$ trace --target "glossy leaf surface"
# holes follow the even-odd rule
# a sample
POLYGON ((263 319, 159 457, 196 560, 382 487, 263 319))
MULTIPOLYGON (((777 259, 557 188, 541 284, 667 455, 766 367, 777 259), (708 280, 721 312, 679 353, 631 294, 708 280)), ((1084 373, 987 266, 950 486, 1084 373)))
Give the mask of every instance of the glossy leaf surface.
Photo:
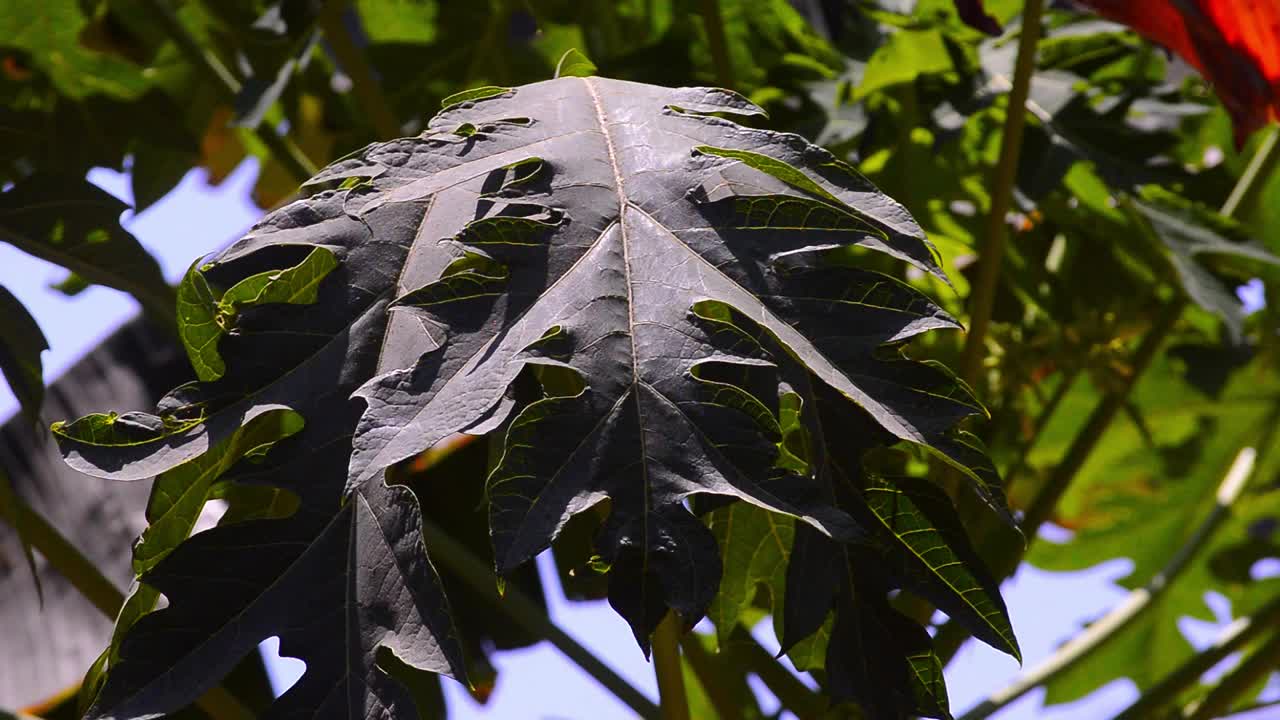
MULTIPOLYGON (((400 707, 405 692, 379 669, 378 648, 389 648, 411 668, 460 675, 461 666, 443 595, 422 551, 412 495, 385 484, 385 472, 457 433, 494 434, 503 441, 486 489, 496 566, 507 574, 548 546, 569 519, 608 499, 610 510, 595 542, 609 571, 609 597, 643 646, 668 607, 690 626, 705 615, 720 583, 722 563, 715 537, 686 506, 700 495, 746 503, 804 527, 834 559, 845 542, 867 540, 865 525, 821 490, 835 482, 816 412, 820 404, 854 414, 867 431, 857 450, 906 442, 929 449, 957 467, 983 502, 1007 514, 998 483, 954 425, 982 410, 965 387, 941 367, 909 360, 897 348, 922 332, 958 326, 937 304, 893 276, 860 266, 875 256, 942 278, 932 248, 905 210, 840 161, 795 135, 752 129, 714 114, 756 115, 760 109, 731 92, 701 88, 672 89, 596 78, 568 78, 466 96, 436 117, 422 136, 373 145, 324 169, 308 183, 314 193, 269 215, 240 242, 189 274, 180 293, 192 360, 221 359, 200 373, 213 381, 179 387, 152 414, 96 415, 57 428, 59 440, 73 467, 125 481, 215 463, 219 447, 258 419, 286 408, 304 418, 306 427, 228 477, 235 482, 264 482, 296 492, 302 504, 289 519, 239 522, 197 535, 168 553, 141 579, 170 598, 170 607, 137 620, 95 706, 102 717, 176 708, 217 679, 213 659, 233 656, 271 632, 309 665, 303 681, 280 700, 280 707, 356 713, 400 707), (280 631, 283 597, 300 591, 316 598, 307 614, 280 631), (252 544, 279 543, 288 550, 250 570, 252 544), (347 632, 302 630, 326 614, 342 613, 347 632), (248 578, 219 596, 217 577, 237 570, 248 578), (326 682, 343 688, 340 699, 316 694, 326 682), (188 575, 217 557, 218 573, 188 575)), ((900 655, 891 675, 871 681, 854 658, 837 655, 834 692, 901 711, 946 715, 945 694, 924 630, 887 608, 888 577, 856 597, 841 589, 834 633, 900 655)), ((841 561, 848 579, 860 577, 854 565, 841 561)))

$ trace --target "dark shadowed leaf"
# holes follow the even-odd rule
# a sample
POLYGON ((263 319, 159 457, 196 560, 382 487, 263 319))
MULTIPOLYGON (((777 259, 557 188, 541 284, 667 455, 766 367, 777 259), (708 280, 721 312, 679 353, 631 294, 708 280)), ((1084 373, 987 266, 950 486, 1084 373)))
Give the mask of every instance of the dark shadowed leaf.
POLYGON ((305 658, 309 671, 279 704, 320 712, 332 701, 361 717, 398 708, 408 693, 374 666, 380 647, 421 671, 460 672, 444 599, 422 551, 413 496, 386 484, 386 471, 459 433, 494 436, 495 454, 486 497, 496 567, 509 575, 551 543, 572 517, 609 503, 595 544, 609 579, 609 598, 646 650, 652 630, 670 608, 690 627, 705 615, 720 583, 722 563, 715 536, 690 510, 698 499, 734 500, 779 514, 815 538, 846 582, 827 596, 812 633, 837 609, 836 635, 856 634, 891 657, 877 671, 874 699, 854 660, 828 648, 828 672, 841 693, 906 711, 946 716, 936 658, 886 605, 887 577, 851 594, 861 577, 838 548, 866 534, 829 492, 836 485, 823 445, 846 441, 816 426, 819 404, 859 415, 858 449, 905 443, 926 447, 968 470, 971 488, 993 506, 1004 505, 979 449, 954 433, 955 424, 983 409, 950 373, 906 358, 897 347, 928 330, 958 327, 956 321, 912 286, 862 264, 871 257, 942 278, 932 247, 907 212, 844 163, 798 136, 745 127, 721 116, 760 114, 759 108, 730 92, 567 77, 512 89, 491 88, 451 98, 423 135, 369 146, 325 168, 306 185, 311 194, 268 215, 246 237, 188 276, 182 313, 191 309, 188 337, 217 380, 176 389, 152 414, 96 415, 59 427, 59 441, 71 465, 100 476, 131 480, 156 475, 206 456, 249 422, 285 407, 304 417, 307 426, 229 478, 281 487, 300 496, 298 512, 286 519, 248 521, 199 534, 171 551, 142 580, 167 595, 171 605, 140 620, 125 638, 98 702, 98 716, 162 711, 197 695, 224 669, 209 658, 234 657, 268 634, 281 634, 284 652, 305 658), (284 596, 314 598, 281 628, 284 596), (282 301, 304 280, 310 289, 300 305, 282 301), (267 562, 248 548, 281 543, 267 562))
POLYGON ((41 353, 49 348, 47 341, 35 320, 23 305, 7 288, 0 286, 0 316, 5 320, 0 325, 0 371, 20 404, 24 412, 32 422, 37 422, 44 395, 44 386, 41 353))
POLYGON ((108 286, 131 294, 149 311, 165 318, 172 315, 173 291, 166 283, 157 263, 128 231, 120 226, 120 215, 129 206, 82 178, 39 173, 25 178, 0 195, 0 241, 8 242, 28 253, 71 270, 89 282, 108 286))

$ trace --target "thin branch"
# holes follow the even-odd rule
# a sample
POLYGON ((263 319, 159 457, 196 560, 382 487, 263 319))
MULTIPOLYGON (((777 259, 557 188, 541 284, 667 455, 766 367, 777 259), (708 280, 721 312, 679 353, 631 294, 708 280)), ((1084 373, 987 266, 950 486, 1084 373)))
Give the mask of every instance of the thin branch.
POLYGON ((1257 453, 1252 446, 1240 450, 1221 483, 1217 493, 1215 506, 1209 515, 1166 565, 1144 587, 1136 589, 1108 613, 1062 646, 1051 656, 961 716, 961 720, 981 720, 987 718, 1033 689, 1047 683, 1087 658, 1107 641, 1128 626, 1163 595, 1230 515, 1232 506, 1240 495, 1254 467, 1257 453))
POLYGON ((719 0, 702 0, 700 13, 707 36, 710 50, 716 74, 717 84, 726 89, 733 89, 736 83, 731 59, 728 48, 719 0))
POLYGON ((971 294, 970 324, 961 365, 961 377, 976 386, 986 352, 985 344, 998 286, 1007 230, 1005 219, 1011 206, 1026 118, 1025 108, 1035 63, 1044 5, 1044 0, 1026 0, 1012 87, 1009 95, 999 157, 993 177, 991 203, 985 242, 981 250, 977 278, 971 294))
POLYGON ((690 720, 690 713, 680 657, 681 620, 675 612, 669 611, 659 624, 652 637, 652 655, 659 693, 661 711, 663 720, 690 720))
POLYGON ((1224 659, 1262 634, 1274 631, 1280 624, 1280 595, 1277 595, 1251 616, 1238 619, 1225 628, 1209 647, 1190 658, 1148 690, 1134 703, 1117 715, 1113 720, 1142 720, 1151 716, 1178 696, 1181 692, 1194 683, 1205 673, 1224 659))
MULTIPOLYGON (((225 102, 233 103, 241 89, 241 84, 230 71, 212 51, 200 45, 199 41, 190 33, 165 0, 142 0, 153 17, 158 19, 184 56, 207 77, 220 94, 225 102)), ((260 123, 251 130, 268 149, 276 161, 300 183, 314 175, 317 170, 310 160, 290 138, 280 135, 266 125, 260 123)))
POLYGON ((1199 703, 1194 703, 1185 710, 1184 715, 1188 720, 1211 720, 1219 717, 1227 712, 1235 700, 1280 666, 1280 633, 1276 633, 1256 651, 1244 660, 1234 669, 1199 703))
POLYGON ((8 502, 0 504, 0 518, 13 527, 23 529, 25 540, 36 550, 96 608, 109 617, 114 618, 123 604, 124 597, 121 591, 87 558, 51 524, 39 513, 32 509, 14 492, 7 498, 8 502))
POLYGON ((1221 214, 1231 217, 1237 214, 1241 208, 1248 210, 1266 183, 1280 158, 1280 153, 1274 152, 1280 139, 1280 128, 1273 127, 1255 152, 1248 165, 1220 210, 1221 214))
POLYGON ((658 707, 584 647, 558 627, 548 618, 546 612, 515 586, 508 584, 503 595, 499 596, 496 589, 498 580, 486 564, 461 543, 424 517, 422 527, 422 534, 433 561, 456 575, 463 583, 489 601, 493 606, 526 631, 545 638, 568 658, 643 718, 657 720, 661 716, 658 707))
POLYGON ((386 140, 398 137, 402 134, 401 127, 365 54, 356 44, 344 22, 344 14, 351 5, 350 0, 330 0, 320 12, 317 22, 339 65, 352 82, 351 90, 363 110, 367 115, 380 139, 386 140))

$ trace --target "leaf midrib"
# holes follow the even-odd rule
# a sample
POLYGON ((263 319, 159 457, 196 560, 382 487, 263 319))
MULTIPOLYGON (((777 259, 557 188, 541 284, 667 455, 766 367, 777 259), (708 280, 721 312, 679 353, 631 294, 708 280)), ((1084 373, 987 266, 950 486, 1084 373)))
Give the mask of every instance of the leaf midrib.
POLYGON ((607 155, 614 178, 618 204, 618 226, 623 249, 624 269, 627 295, 628 335, 631 352, 632 383, 630 392, 634 397, 638 424, 641 455, 640 464, 643 479, 642 506, 642 532, 643 542, 641 581, 642 595, 647 595, 647 580, 649 576, 649 517, 651 513, 650 500, 651 483, 648 463, 646 426, 644 418, 642 397, 638 390, 640 383, 635 335, 634 303, 630 248, 626 218, 626 211, 629 206, 612 134, 609 129, 603 105, 592 78, 586 77, 583 81, 592 100, 599 129, 605 141, 607 155))

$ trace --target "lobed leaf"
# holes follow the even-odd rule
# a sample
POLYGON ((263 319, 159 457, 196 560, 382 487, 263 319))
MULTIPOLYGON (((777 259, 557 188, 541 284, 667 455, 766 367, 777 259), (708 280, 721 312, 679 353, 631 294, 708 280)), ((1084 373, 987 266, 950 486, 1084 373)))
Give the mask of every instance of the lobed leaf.
MULTIPOLYGON (((228 479, 282 488, 300 498, 293 516, 241 522, 197 535, 171 551, 142 578, 170 598, 170 606, 140 619, 124 640, 93 717, 159 714, 195 697, 224 669, 222 663, 273 632, 309 665, 302 681, 276 703, 280 712, 399 713, 412 693, 378 669, 387 651, 417 670, 461 674, 446 602, 421 545, 414 496, 388 484, 388 471, 458 433, 492 436, 496 454, 485 495, 496 567, 510 574, 551 543, 574 517, 609 507, 596 537, 599 565, 608 567, 608 596, 646 651, 652 630, 670 609, 689 627, 708 613, 724 567, 715 535, 692 511, 733 500, 792 523, 796 539, 789 559, 784 634, 789 645, 819 629, 835 611, 825 668, 835 691, 899 713, 947 714, 931 655, 885 604, 892 584, 845 543, 868 543, 827 449, 841 443, 851 455, 903 441, 935 450, 967 469, 985 457, 953 432, 957 422, 983 409, 955 377, 892 350, 924 332, 959 325, 921 292, 858 261, 871 252, 941 276, 932 248, 908 213, 849 167, 797 136, 744 127, 721 116, 762 112, 736 93, 704 88, 671 89, 592 77, 567 77, 517 88, 488 88, 451 98, 423 135, 370 146, 324 169, 307 185, 314 193, 272 213, 184 284, 185 335, 206 381, 174 391, 153 414, 92 416, 59 428, 59 440, 72 465, 96 475, 133 479, 219 462, 208 455, 259 418, 287 407, 307 426, 228 479), (843 650, 856 640, 885 648, 891 659, 871 675, 843 650), (266 543, 281 545, 266 562, 249 551, 266 543), (282 598, 304 593, 312 601, 299 611, 282 598)), ((981 467, 970 471, 974 491, 999 505, 999 481, 981 467)), ((723 607, 740 606, 749 578, 723 607)))

